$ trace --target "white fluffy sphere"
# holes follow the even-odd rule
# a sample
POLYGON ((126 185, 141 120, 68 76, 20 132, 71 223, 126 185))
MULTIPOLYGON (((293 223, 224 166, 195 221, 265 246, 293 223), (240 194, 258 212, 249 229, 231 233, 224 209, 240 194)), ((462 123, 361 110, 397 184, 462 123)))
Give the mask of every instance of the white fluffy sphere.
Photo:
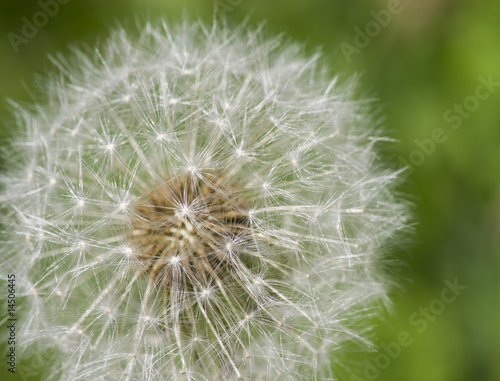
POLYGON ((376 134, 367 102, 355 100, 353 83, 339 84, 314 57, 304 57, 300 47, 246 28, 185 22, 175 29, 146 25, 137 39, 118 29, 99 49, 76 49, 70 58, 57 58, 58 73, 44 81, 44 96, 32 107, 17 107, 16 114, 20 132, 4 150, 8 166, 2 177, 3 237, 1 256, 2 282, 8 273, 16 274, 18 291, 26 307, 20 315, 20 346, 29 357, 31 344, 55 347, 59 357, 49 375, 54 380, 335 380, 337 353, 346 342, 364 342, 357 328, 359 322, 386 299, 387 281, 379 266, 389 239, 406 226, 406 208, 391 191, 399 173, 381 169, 373 145, 383 139, 376 134))

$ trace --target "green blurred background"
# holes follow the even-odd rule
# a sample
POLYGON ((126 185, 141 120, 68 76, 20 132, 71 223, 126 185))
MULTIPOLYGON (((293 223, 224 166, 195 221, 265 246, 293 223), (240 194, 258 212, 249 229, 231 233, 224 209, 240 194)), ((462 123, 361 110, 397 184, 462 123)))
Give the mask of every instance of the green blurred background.
MULTIPOLYGON (((248 17, 252 26, 267 20, 267 29, 273 33, 282 32, 304 45, 307 52, 314 52, 320 45, 333 72, 346 76, 361 73, 362 93, 377 98, 385 119, 386 134, 398 141, 386 155, 396 167, 408 162, 413 167, 408 180, 401 189, 413 201, 416 226, 414 244, 396 254, 405 264, 395 275, 402 287, 393 294, 394 311, 377 322, 376 343, 390 347, 403 332, 408 332, 412 342, 387 361, 382 346, 378 352, 358 355, 360 379, 423 381, 498 381, 500 377, 500 85, 480 88, 480 100, 475 94, 482 81, 500 82, 500 2, 483 0, 400 0, 363 0, 296 1, 282 0, 222 0, 217 3, 207 0, 119 0, 67 0, 36 34, 14 47, 12 33, 22 36, 23 16, 30 20, 42 9, 36 0, 1 0, 0 5, 0 137, 13 134, 3 121, 8 117, 6 98, 29 101, 36 74, 52 67, 48 55, 66 51, 70 43, 92 43, 108 34, 111 26, 123 21, 134 26, 136 18, 154 20, 162 18, 173 23, 184 15, 210 20, 215 8, 235 24, 248 17), (446 280, 453 281, 468 286, 452 303, 439 303, 446 280)), ((3 359, 0 368, 1 380, 41 380, 37 375, 48 355, 43 355, 17 363, 18 371, 24 374, 13 377, 7 372, 3 359)))

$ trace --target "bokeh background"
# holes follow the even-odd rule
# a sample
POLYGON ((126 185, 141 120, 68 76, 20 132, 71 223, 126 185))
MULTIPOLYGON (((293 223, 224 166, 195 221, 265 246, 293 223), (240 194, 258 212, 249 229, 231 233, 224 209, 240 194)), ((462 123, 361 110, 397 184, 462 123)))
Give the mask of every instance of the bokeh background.
MULTIPOLYGON (((189 17, 211 20, 215 9, 236 24, 247 18, 251 26, 265 21, 270 33, 283 33, 304 45, 304 51, 312 53, 320 46, 332 73, 347 77, 361 73, 361 94, 378 100, 386 134, 398 142, 382 152, 394 166, 410 165, 408 180, 400 189, 414 204, 415 233, 411 244, 395 254, 404 264, 393 275, 401 286, 393 294, 394 309, 376 322, 375 342, 380 346, 377 352, 357 354, 359 380, 452 381, 499 381, 500 375, 500 2, 493 0, 297 0, 221 0, 217 3, 209 0, 66 0, 35 34, 17 45, 11 32, 21 37, 24 17, 31 21, 42 8, 36 0, 1 0, 0 5, 0 136, 2 140, 16 132, 4 122, 9 118, 7 98, 28 101, 36 80, 34 74, 50 70, 52 65, 48 56, 67 51, 68 45, 74 43, 93 43, 108 34, 111 26, 118 22, 134 26, 137 19, 164 19, 174 23, 185 14, 189 17), (451 303, 439 302, 447 281, 467 286, 451 303), (397 340, 406 331, 412 342, 387 360, 384 350, 397 340), (480 89, 480 100, 475 94, 483 81, 494 83, 480 89)), ((0 364, 0 379, 6 380, 40 381, 44 362, 50 361, 50 353, 43 353, 17 363, 18 375, 8 374, 3 359, 0 364)), ((3 302, 7 291, 2 290, 0 298, 3 302)), ((354 373, 344 379, 356 379, 354 373)))

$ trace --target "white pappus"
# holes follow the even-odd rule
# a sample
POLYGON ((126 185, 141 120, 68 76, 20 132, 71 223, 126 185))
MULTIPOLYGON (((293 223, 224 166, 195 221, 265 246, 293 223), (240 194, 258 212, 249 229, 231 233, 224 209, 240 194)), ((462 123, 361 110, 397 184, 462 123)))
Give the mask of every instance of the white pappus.
POLYGON ((42 97, 31 106, 14 106, 18 133, 3 150, 7 165, 1 176, 2 229, 1 276, 15 272, 24 307, 19 325, 20 349, 28 357, 33 345, 53 347, 58 355, 47 379, 62 380, 337 380, 338 356, 346 342, 366 344, 363 321, 387 301, 387 287, 391 282, 381 270, 385 251, 407 225, 407 208, 392 190, 401 173, 381 167, 374 145, 383 139, 376 130, 368 102, 355 100, 356 81, 340 81, 330 77, 320 55, 306 57, 299 46, 247 26, 229 27, 217 22, 213 26, 185 21, 175 28, 146 24, 136 39, 120 28, 99 48, 75 49, 70 57, 59 56, 54 61, 58 71, 43 81, 42 97))

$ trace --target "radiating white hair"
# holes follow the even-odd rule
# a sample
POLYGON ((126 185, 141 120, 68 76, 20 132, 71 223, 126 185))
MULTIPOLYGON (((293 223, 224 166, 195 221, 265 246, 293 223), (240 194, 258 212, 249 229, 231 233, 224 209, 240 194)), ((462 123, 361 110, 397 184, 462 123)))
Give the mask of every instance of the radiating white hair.
POLYGON ((58 71, 44 82, 43 98, 32 106, 15 108, 20 132, 4 150, 7 169, 1 177, 2 226, 1 269, 2 283, 8 273, 15 273, 19 296, 23 295, 24 310, 19 313, 19 345, 27 357, 35 343, 53 346, 59 355, 47 378, 62 380, 309 380, 336 380, 337 356, 346 342, 365 343, 363 320, 385 302, 389 281, 380 269, 390 239, 407 226, 407 207, 392 192, 400 173, 382 168, 373 145, 382 140, 371 117, 370 102, 355 100, 355 81, 331 79, 319 56, 305 57, 300 47, 247 26, 232 28, 215 22, 213 26, 185 21, 175 28, 145 24, 138 38, 133 38, 120 28, 98 49, 75 49, 71 57, 55 59, 58 71))

